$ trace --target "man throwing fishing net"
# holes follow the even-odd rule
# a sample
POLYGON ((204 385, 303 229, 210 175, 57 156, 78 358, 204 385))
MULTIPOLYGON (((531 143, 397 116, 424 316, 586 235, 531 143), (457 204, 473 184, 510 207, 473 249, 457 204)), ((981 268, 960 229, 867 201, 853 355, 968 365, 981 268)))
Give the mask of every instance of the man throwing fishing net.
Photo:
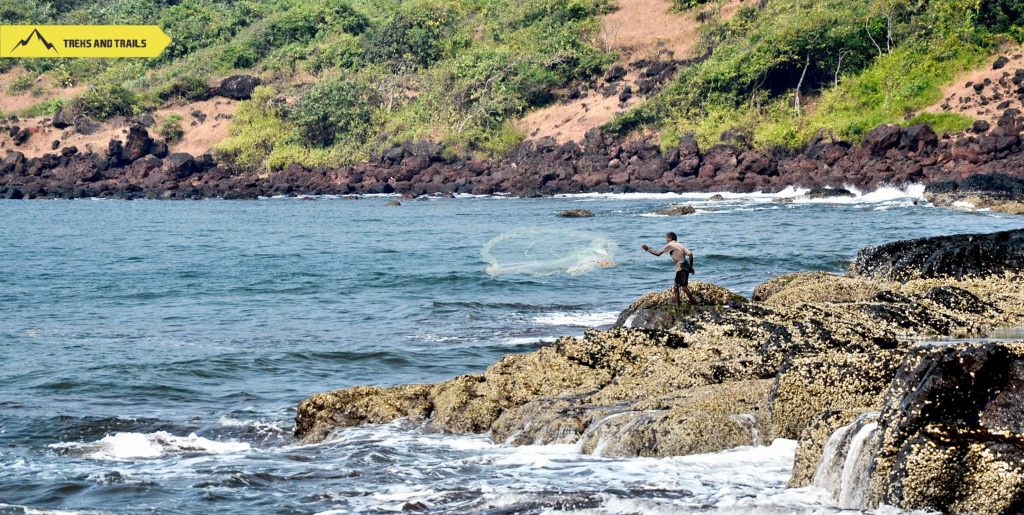
POLYGON ((642 249, 656 256, 660 256, 668 251, 675 263, 675 282, 673 290, 676 305, 681 306, 679 291, 681 287, 684 291, 691 305, 695 305, 694 297, 688 287, 688 277, 690 273, 694 272, 693 265, 693 253, 677 241, 677 236, 674 232, 670 232, 665 235, 666 240, 666 244, 661 250, 655 251, 645 244, 641 246, 642 249), (688 256, 689 261, 685 260, 688 256))

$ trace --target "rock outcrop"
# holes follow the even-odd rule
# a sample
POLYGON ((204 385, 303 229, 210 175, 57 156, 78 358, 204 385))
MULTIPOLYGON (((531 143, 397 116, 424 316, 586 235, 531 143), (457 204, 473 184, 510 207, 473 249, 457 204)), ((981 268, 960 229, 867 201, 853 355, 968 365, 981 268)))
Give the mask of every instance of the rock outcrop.
MULTIPOLYGON (((269 174, 238 171, 207 156, 194 156, 202 169, 196 176, 160 184, 143 185, 124 163, 109 160, 100 152, 88 151, 69 156, 54 154, 24 159, 25 166, 14 166, 18 153, 10 150, 0 166, 0 196, 75 198, 81 196, 176 198, 254 198, 258 196, 290 195, 395 193, 413 195, 466 193, 481 194, 511 193, 524 196, 584 192, 627 192, 778 191, 790 186, 810 187, 815 198, 836 198, 850 194, 844 184, 868 191, 879 186, 960 181, 972 175, 1018 174, 1024 167, 1024 153, 1020 135, 1024 128, 1024 117, 1010 111, 997 128, 955 138, 938 138, 927 126, 883 126, 869 132, 862 146, 817 137, 801 153, 769 152, 724 142, 702 150, 692 137, 683 137, 677 147, 664 150, 653 141, 617 139, 592 129, 581 144, 572 142, 561 144, 550 138, 524 142, 503 159, 486 160, 456 155, 431 142, 417 141, 385 149, 371 162, 337 168, 307 168, 296 163, 269 174), (95 167, 109 182, 94 184, 58 180, 54 169, 68 167, 95 167)), ((256 78, 231 77, 220 86, 220 94, 244 97, 256 78)), ((6 122, 0 122, 0 130, 12 129, 6 122)), ((161 160, 165 157, 155 150, 152 154, 161 160)), ((58 118, 67 123, 68 112, 58 118)))
POLYGON ((986 209, 1013 214, 1024 214, 1024 177, 995 174, 991 175, 973 175, 960 181, 949 181, 928 185, 925 190, 925 199, 938 207, 954 207, 966 209, 986 209))
MULTIPOLYGON (((885 280, 904 281, 914 278, 930 278, 951 277, 960 278, 1017 273, 1024 269, 1024 228, 982 235, 971 234, 948 237, 940 237, 894 242, 864 249, 859 252, 852 266, 853 273, 868 278, 885 280)), ((967 299, 972 304, 975 299, 967 299)))
MULTIPOLYGON (((322 441, 340 428, 409 418, 449 432, 489 433, 494 441, 513 445, 575 443, 582 452, 613 456, 667 456, 711 452, 743 445, 759 445, 778 437, 800 439, 791 486, 818 484, 834 494, 841 505, 854 507, 880 501, 906 507, 1006 511, 1018 507, 1018 471, 1022 469, 1020 412, 1024 383, 1024 345, 962 354, 954 346, 922 349, 916 343, 922 337, 978 334, 993 328, 1024 325, 1024 283, 1019 272, 965 277, 929 277, 927 262, 906 261, 919 267, 913 278, 902 281, 814 272, 777 277, 756 288, 753 301, 711 284, 694 282, 695 306, 675 307, 669 291, 647 294, 625 310, 609 331, 587 330, 582 337, 565 337, 532 353, 506 356, 482 373, 465 375, 438 384, 352 388, 313 395, 298 406, 295 434, 306 442, 322 441), (938 498, 927 489, 932 472, 956 465, 963 476, 941 478, 956 495, 938 498), (855 475, 839 474, 849 459, 864 470, 855 475), (993 493, 1000 481, 1011 481, 1003 491, 993 493), (969 493, 978 484, 985 496, 969 493)), ((879 270, 895 253, 860 254, 862 264, 879 270)), ((937 244, 935 238, 900 243, 905 253, 937 244)), ((940 238, 938 246, 955 247, 965 236, 940 238)), ((1009 240, 991 234, 973 237, 1005 245, 1009 240)))
POLYGON ((1024 509, 1024 343, 1010 344, 987 343, 950 346, 931 346, 915 349, 909 354, 894 380, 878 422, 877 442, 871 464, 871 482, 866 503, 869 507, 879 502, 911 509, 926 509, 946 512, 1004 514, 1019 513, 1024 509))

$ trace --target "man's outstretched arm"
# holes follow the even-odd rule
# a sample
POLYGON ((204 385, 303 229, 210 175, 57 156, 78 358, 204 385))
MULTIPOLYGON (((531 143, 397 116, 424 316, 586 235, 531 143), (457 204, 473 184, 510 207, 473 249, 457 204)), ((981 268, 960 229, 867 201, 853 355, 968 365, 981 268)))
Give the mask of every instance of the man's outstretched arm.
POLYGON ((656 256, 659 256, 663 254, 664 250, 665 249, 658 251, 652 249, 648 246, 645 244, 641 246, 642 249, 656 256))

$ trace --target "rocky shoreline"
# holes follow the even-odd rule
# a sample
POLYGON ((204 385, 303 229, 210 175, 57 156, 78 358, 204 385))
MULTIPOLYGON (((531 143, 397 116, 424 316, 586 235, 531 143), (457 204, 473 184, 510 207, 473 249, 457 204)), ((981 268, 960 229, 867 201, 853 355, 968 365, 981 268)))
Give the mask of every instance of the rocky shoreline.
POLYGON ((339 428, 408 418, 453 433, 487 433, 494 441, 511 444, 577 443, 582 452, 613 456, 670 456, 712 452, 740 446, 765 444, 778 437, 799 440, 791 487, 815 484, 831 492, 840 506, 866 509, 884 503, 904 508, 977 513, 1017 513, 1024 502, 1024 343, 955 343, 921 346, 921 340, 976 336, 999 327, 1024 327, 1024 229, 991 234, 903 241, 862 250, 845 276, 816 272, 779 276, 759 286, 749 300, 707 282, 693 285, 698 305, 680 310, 669 304, 670 292, 649 293, 625 310, 610 331, 589 330, 581 337, 566 337, 531 353, 506 356, 481 374, 468 374, 441 383, 387 387, 366 386, 316 394, 299 404, 294 434, 307 442, 323 441, 339 428))
MULTIPOLYGON (((960 181, 975 175, 1003 174, 1020 179, 1024 165, 1022 137, 1024 118, 1017 109, 1006 109, 995 127, 976 125, 973 133, 954 138, 938 136, 928 125, 882 125, 867 133, 861 146, 855 146, 822 133, 800 153, 749 149, 742 133, 727 132, 722 143, 701 150, 692 137, 684 137, 678 146, 665 150, 648 140, 622 141, 592 129, 582 143, 556 143, 551 137, 523 143, 506 159, 484 160, 448 155, 442 147, 430 142, 413 142, 387 149, 376 161, 348 167, 308 169, 296 164, 269 174, 235 171, 209 154, 169 153, 166 142, 152 138, 145 127, 134 124, 122 139, 111 140, 105 151, 83 151, 71 145, 57 152, 30 158, 12 148, 0 160, 0 198, 12 199, 93 197, 187 199, 212 198, 243 199, 281 195, 347 195, 393 193, 409 196, 449 194, 510 194, 524 196, 589 192, 775 192, 790 186, 813 188, 853 186, 867 191, 885 185, 901 186, 911 183, 936 184, 960 181)), ((6 122, 9 131, 20 131, 15 122, 6 122)))

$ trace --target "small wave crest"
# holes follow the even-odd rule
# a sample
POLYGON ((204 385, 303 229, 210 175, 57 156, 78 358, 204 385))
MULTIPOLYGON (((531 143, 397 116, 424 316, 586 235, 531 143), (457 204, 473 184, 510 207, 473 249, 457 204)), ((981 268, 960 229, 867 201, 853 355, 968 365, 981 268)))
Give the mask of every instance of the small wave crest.
POLYGON ((532 318, 537 324, 568 327, 584 327, 588 328, 593 327, 606 326, 614 323, 617 319, 620 313, 613 311, 602 311, 600 312, 566 312, 550 313, 532 318))
POLYGON ((542 276, 560 274, 579 274, 614 265, 614 255, 618 247, 614 242, 597 234, 567 229, 532 228, 512 231, 500 235, 487 242, 481 249, 481 257, 487 263, 486 274, 493 276, 516 274, 542 276))
POLYGON ((85 443, 76 442, 51 444, 49 447, 74 455, 95 459, 122 460, 131 459, 154 459, 173 454, 195 453, 204 454, 222 454, 248 451, 252 448, 248 443, 231 441, 221 442, 208 439, 192 433, 184 437, 176 436, 164 430, 150 433, 121 432, 106 436, 97 441, 85 443))
POLYGON ((798 186, 788 186, 775 193, 758 192, 748 193, 718 192, 692 193, 589 193, 556 195, 556 198, 576 199, 581 201, 604 200, 632 200, 643 201, 660 200, 704 202, 714 203, 713 198, 729 201, 771 202, 777 199, 792 199, 797 203, 819 203, 844 204, 879 203, 897 201, 924 200, 925 185, 913 183, 902 187, 890 186, 881 186, 872 191, 864 191, 852 186, 846 185, 842 188, 854 193, 854 197, 831 197, 818 199, 800 198, 810 192, 810 188, 798 186))

